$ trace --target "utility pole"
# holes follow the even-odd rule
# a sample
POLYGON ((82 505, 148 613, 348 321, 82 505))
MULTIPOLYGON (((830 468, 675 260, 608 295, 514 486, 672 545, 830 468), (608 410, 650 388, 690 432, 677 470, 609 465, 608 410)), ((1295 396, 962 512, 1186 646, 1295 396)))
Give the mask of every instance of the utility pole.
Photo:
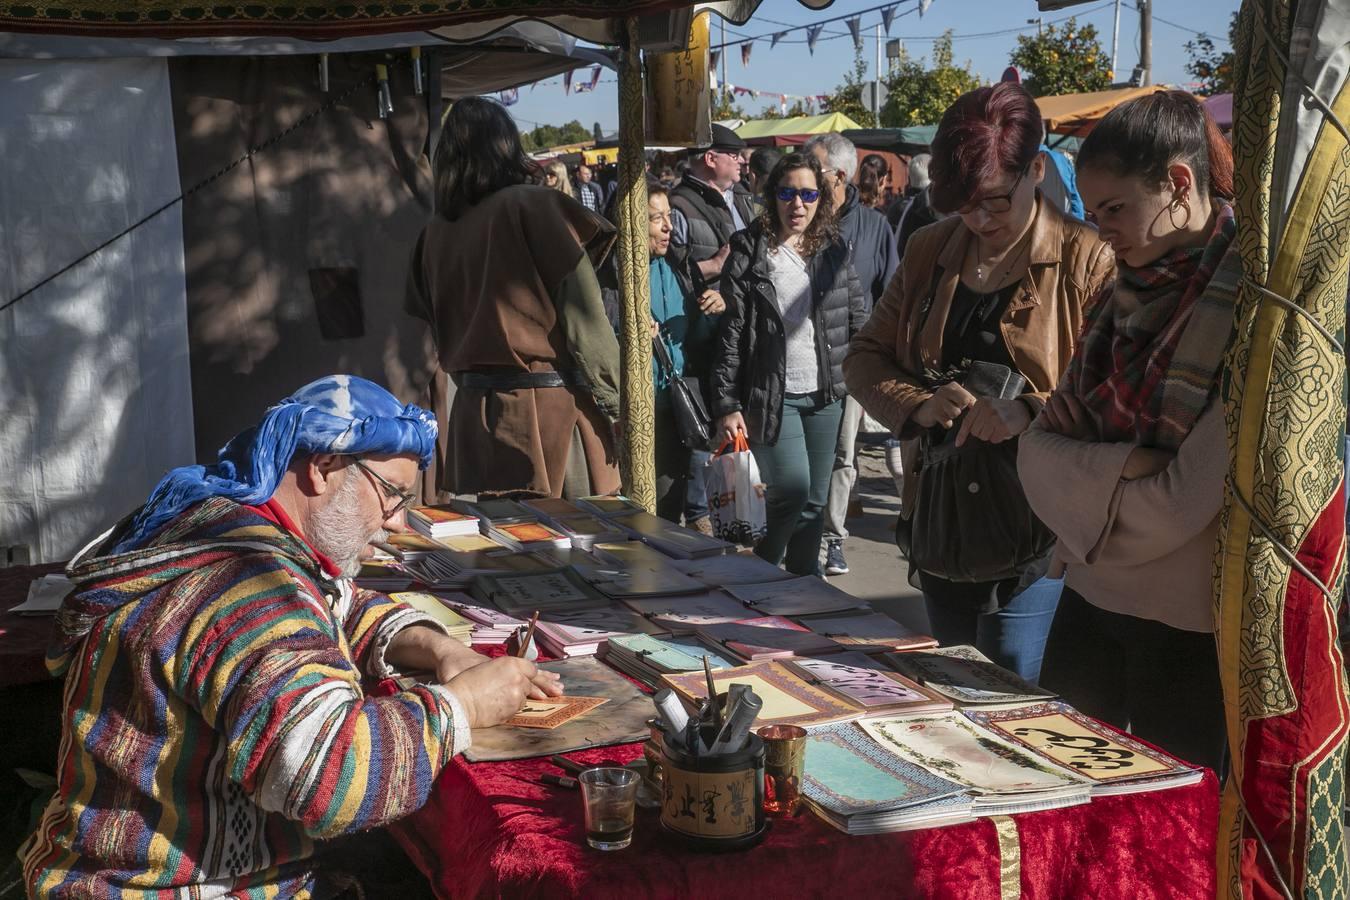
POLYGON ((1113 82, 1117 82, 1117 62, 1118 42, 1120 22, 1120 8, 1121 4, 1120 0, 1115 0, 1114 9, 1114 20, 1112 41, 1111 62, 1111 78, 1113 82))
POLYGON ((723 105, 729 107, 730 103, 730 93, 727 84, 727 63, 728 49, 726 43, 726 38, 725 19, 719 16, 720 28, 721 58, 721 88, 723 99, 723 105))
POLYGON ((873 103, 874 127, 880 127, 880 98, 882 75, 881 67, 882 53, 882 42, 881 31, 882 27, 879 22, 875 27, 874 33, 876 42, 873 97, 873 103))
POLYGON ((1140 15, 1140 50, 1141 86, 1147 86, 1152 84, 1151 75, 1151 10, 1152 0, 1138 0, 1138 7, 1140 15))

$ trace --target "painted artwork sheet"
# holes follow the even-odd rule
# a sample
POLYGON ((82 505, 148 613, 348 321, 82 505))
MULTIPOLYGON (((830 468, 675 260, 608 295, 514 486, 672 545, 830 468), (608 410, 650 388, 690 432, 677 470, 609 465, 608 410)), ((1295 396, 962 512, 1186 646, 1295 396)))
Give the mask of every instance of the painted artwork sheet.
POLYGON ((795 659, 785 664, 802 673, 808 680, 812 680, 868 713, 885 710, 933 711, 951 709, 952 703, 890 670, 881 663, 859 652, 845 652, 821 659, 795 659))
POLYGON ((1056 695, 1033 685, 994 663, 973 647, 957 646, 930 650, 887 654, 883 657, 888 665, 907 677, 960 704, 1013 704, 1039 702, 1055 699, 1056 695))
POLYGON ((930 802, 966 792, 962 785, 940 778, 886 750, 854 723, 841 723, 814 729, 807 740, 802 793, 811 801, 837 815, 848 816, 877 813, 930 802))
POLYGON ((949 713, 866 720, 857 724, 884 748, 938 776, 960 784, 979 794, 1012 794, 1065 789, 1083 783, 1085 779, 1072 774, 989 732, 979 728, 959 713, 949 713))
MULTIPOLYGON (((807 726, 845 720, 857 715, 857 709, 844 703, 830 693, 810 684, 780 663, 769 661, 713 672, 713 682, 719 693, 727 691, 732 683, 748 685, 763 702, 763 709, 755 721, 756 726, 771 724, 785 724, 807 726)), ((708 695, 705 675, 700 672, 663 676, 662 680, 673 688, 690 707, 708 695)))

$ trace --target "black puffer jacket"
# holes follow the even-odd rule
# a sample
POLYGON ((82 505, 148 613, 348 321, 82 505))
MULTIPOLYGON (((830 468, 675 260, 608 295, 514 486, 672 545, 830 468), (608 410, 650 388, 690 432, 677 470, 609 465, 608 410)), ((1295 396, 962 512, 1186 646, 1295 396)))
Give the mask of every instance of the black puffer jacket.
MULTIPOLYGON (((751 441, 773 445, 780 434, 786 377, 786 337, 768 271, 769 236, 759 221, 733 236, 721 281, 721 293, 728 307, 721 318, 710 387, 712 414, 717 418, 739 410, 744 414, 751 441)), ((820 387, 834 400, 846 396, 842 367, 851 337, 863 326, 866 316, 862 287, 851 264, 851 249, 840 240, 814 255, 808 262, 814 292, 812 318, 816 339, 820 387)))

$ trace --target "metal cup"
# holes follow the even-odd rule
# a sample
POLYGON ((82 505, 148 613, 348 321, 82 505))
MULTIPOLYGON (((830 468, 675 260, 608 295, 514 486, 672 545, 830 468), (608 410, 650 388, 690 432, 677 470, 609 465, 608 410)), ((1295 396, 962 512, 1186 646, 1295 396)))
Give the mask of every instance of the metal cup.
POLYGON ((800 804, 800 789, 803 776, 807 733, 802 727, 789 725, 773 725, 760 728, 757 733, 764 743, 765 753, 765 776, 764 809, 770 816, 793 817, 798 812, 800 804))

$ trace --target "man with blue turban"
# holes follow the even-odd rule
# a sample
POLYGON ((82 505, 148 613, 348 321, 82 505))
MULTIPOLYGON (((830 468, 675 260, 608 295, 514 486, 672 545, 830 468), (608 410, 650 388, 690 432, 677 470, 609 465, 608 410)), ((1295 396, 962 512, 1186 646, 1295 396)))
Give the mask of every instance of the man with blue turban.
POLYGON ((430 617, 349 583, 369 543, 402 526, 413 482, 436 448, 435 418, 365 379, 342 375, 316 380, 268 411, 259 424, 228 442, 215 465, 176 468, 157 485, 145 506, 80 552, 67 571, 76 588, 57 615, 58 639, 47 662, 66 682, 57 792, 22 852, 28 894, 41 897, 308 896, 323 890, 314 841, 376 826, 412 812, 425 801, 437 772, 469 744, 471 727, 496 725, 517 711, 526 698, 561 694, 556 677, 514 657, 489 661, 453 640, 430 617), (367 696, 361 682, 416 670, 434 672, 435 680, 387 697, 367 696))

